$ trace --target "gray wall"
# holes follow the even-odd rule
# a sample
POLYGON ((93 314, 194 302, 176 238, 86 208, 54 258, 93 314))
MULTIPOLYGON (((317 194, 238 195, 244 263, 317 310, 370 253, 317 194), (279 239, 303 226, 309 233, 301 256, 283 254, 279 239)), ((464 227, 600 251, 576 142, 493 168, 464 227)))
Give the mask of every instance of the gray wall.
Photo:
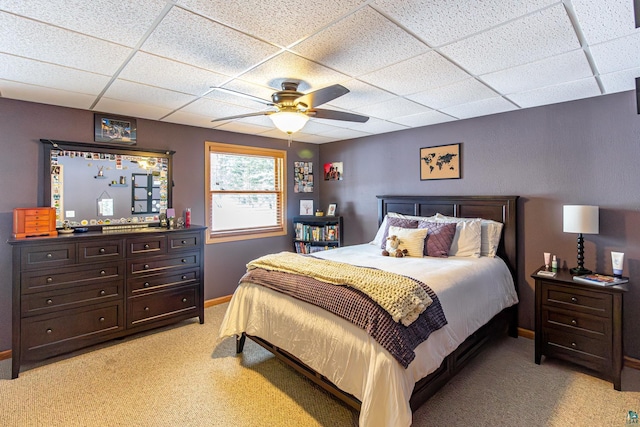
MULTIPOLYGON (((42 184, 44 165, 40 138, 79 142, 93 142, 93 112, 0 98, 0 183, 1 187, 0 208, 0 242, 7 242, 12 231, 12 212, 15 207, 44 206, 42 184)), ((299 211, 299 199, 313 199, 316 207, 319 199, 317 185, 313 193, 293 193, 293 161, 312 161, 317 171, 319 149, 317 145, 293 142, 288 149, 288 141, 138 119, 137 148, 154 148, 177 151, 173 157, 174 173, 173 206, 179 213, 189 206, 192 210, 192 224, 205 224, 204 185, 204 142, 209 141, 284 149, 288 150, 288 192, 287 207, 289 216, 297 215, 299 211)), ((245 264, 252 259, 274 251, 291 250, 293 235, 289 225, 289 236, 260 239, 210 245, 205 247, 205 298, 209 299, 232 294, 236 288, 238 280, 246 270, 245 264)), ((0 243, 0 352, 11 348, 11 246, 5 243, 0 243)))
POLYGON ((320 145, 320 163, 344 161, 344 181, 322 181, 320 186, 321 206, 335 201, 344 217, 345 244, 368 242, 374 237, 377 227, 376 195, 386 194, 457 195, 519 195, 519 245, 520 327, 534 330, 534 282, 529 276, 543 264, 543 251, 557 254, 561 265, 577 266, 576 235, 562 232, 562 204, 591 204, 600 206, 600 234, 585 236, 585 267, 611 273, 610 251, 625 252, 624 274, 631 277, 630 291, 624 295, 624 342, 626 355, 640 359, 640 209, 640 116, 636 111, 635 92, 626 92, 601 97, 535 108, 358 139, 320 145), (424 147, 462 142, 462 180, 419 181, 419 148, 424 147))

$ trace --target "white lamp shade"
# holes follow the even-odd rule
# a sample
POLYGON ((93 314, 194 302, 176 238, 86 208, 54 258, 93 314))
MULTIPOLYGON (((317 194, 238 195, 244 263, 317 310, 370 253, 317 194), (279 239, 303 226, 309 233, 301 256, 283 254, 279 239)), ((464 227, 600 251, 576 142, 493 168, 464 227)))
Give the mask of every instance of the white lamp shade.
POLYGON ((599 233, 599 206, 579 205, 563 205, 563 231, 570 233, 595 234, 599 233))
POLYGON ((291 134, 296 132, 303 128, 306 123, 309 119, 307 115, 297 112, 279 112, 269 115, 275 126, 280 130, 288 134, 291 134))

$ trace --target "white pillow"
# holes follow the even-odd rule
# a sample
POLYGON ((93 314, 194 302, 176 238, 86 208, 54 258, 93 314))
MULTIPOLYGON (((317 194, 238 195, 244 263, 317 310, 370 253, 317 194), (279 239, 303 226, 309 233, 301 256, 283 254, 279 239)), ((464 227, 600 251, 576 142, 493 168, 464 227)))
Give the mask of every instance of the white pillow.
POLYGON ((456 223, 456 230, 449 252, 449 256, 472 257, 480 257, 481 251, 481 220, 477 219, 463 218, 447 217, 438 213, 433 221, 438 222, 443 222, 456 223))
POLYGON ((387 216, 386 214, 374 238, 369 244, 375 245, 379 247, 383 246, 382 245, 382 240, 387 227, 387 216))
POLYGON ((409 252, 405 256, 416 257, 423 257, 425 239, 427 235, 428 229, 413 229, 390 226, 388 235, 391 236, 395 235, 399 238, 400 242, 398 249, 402 250, 405 249, 409 252))
POLYGON ((454 222, 472 221, 481 220, 481 245, 480 256, 495 257, 501 238, 501 232, 503 227, 503 223, 491 220, 476 218, 459 218, 446 216, 439 213, 435 215, 436 220, 454 222))

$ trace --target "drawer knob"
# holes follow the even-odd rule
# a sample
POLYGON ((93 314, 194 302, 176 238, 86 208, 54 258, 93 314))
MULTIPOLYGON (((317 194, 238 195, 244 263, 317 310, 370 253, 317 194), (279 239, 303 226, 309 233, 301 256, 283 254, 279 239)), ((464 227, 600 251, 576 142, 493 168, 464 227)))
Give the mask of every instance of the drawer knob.
POLYGON ((106 271, 105 270, 101 270, 100 273, 100 275, 105 275, 106 273, 106 271))
POLYGON ((99 251, 100 254, 103 254, 107 251, 103 248, 100 248, 99 251))
POLYGON ((188 261, 186 259, 182 259, 181 261, 182 263, 186 263, 188 261))
POLYGON ((149 282, 145 282, 143 286, 145 287, 149 287, 150 285, 150 283, 149 282))
POLYGON ((51 328, 48 328, 46 331, 47 334, 51 334, 53 332, 51 328))
POLYGON ((184 274, 182 277, 182 280, 186 280, 187 278, 186 274, 185 276, 184 274))
POLYGON ((53 278, 51 277, 49 277, 46 279, 47 283, 51 283, 53 282, 53 278))
POLYGON ((149 244, 145 244, 144 247, 144 249, 149 249, 150 248, 149 244))
POLYGON ((148 306, 144 308, 145 309, 143 310, 148 312, 150 309, 148 306))
POLYGON ((142 267, 145 269, 149 269, 151 267, 147 264, 146 264, 142 267))
POLYGON ((572 342, 571 345, 573 348, 576 348, 577 346, 575 342, 572 342))
POLYGON ((99 296, 103 296, 106 295, 106 291, 105 290, 101 290, 99 294, 101 295, 99 296))
POLYGON ((182 301, 184 303, 188 302, 187 301, 187 298, 183 298, 182 301))
POLYGON ((100 317, 99 320, 100 322, 104 322, 105 320, 105 318, 104 317, 100 317))
POLYGON ((186 240, 182 240, 181 242, 182 244, 186 244, 187 243, 186 240))
POLYGON ((571 297, 571 302, 576 303, 578 302, 578 299, 575 297, 571 297))
POLYGON ((53 300, 51 299, 47 299, 46 302, 46 304, 50 305, 53 304, 53 300))
POLYGON ((45 256, 49 259, 50 259, 54 256, 50 253, 49 253, 45 256))
POLYGON ((571 322, 571 324, 575 326, 576 324, 577 326, 577 321, 574 319, 572 319, 571 322))

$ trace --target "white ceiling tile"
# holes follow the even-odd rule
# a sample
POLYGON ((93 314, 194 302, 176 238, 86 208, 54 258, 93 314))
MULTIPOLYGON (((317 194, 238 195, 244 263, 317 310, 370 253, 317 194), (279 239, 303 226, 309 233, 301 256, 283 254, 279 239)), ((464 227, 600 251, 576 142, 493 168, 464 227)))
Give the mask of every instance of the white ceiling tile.
POLYGON ((599 73, 604 74, 636 67, 640 64, 640 30, 631 35, 608 42, 591 46, 591 52, 597 69, 599 73))
POLYGON ((193 100, 194 96, 164 89, 157 88, 127 81, 118 79, 108 88, 104 95, 105 97, 135 103, 141 103, 141 99, 145 103, 173 110, 182 106, 193 100))
POLYGON ((495 71, 539 60, 551 56, 577 49, 580 45, 570 20, 562 4, 535 13, 520 19, 441 48, 442 52, 451 59, 470 72, 477 75, 495 71))
POLYGON ((217 72, 226 75, 234 75, 238 74, 279 51, 278 48, 206 19, 178 8, 174 8, 162 21, 140 49, 144 51, 217 72))
POLYGON ((214 123, 211 122, 211 118, 204 116, 192 113, 186 112, 184 110, 180 110, 172 113, 167 116, 162 118, 162 121, 167 122, 187 125, 205 128, 210 128, 214 127, 214 123))
POLYGON ((109 77, 56 65, 10 55, 0 53, 0 79, 11 80, 56 89, 93 95, 94 96, 98 95, 109 81, 109 77))
POLYGON ((297 133, 293 135, 293 141, 320 144, 332 142, 339 140, 339 138, 316 135, 297 133))
POLYGON ((206 70, 156 56, 141 52, 137 52, 120 74, 118 78, 122 79, 194 95, 201 95, 209 91, 212 86, 217 86, 229 79, 229 77, 206 70))
POLYGON ((335 17, 349 12, 365 1, 362 0, 320 1, 309 1, 292 4, 290 0, 253 0, 214 2, 207 0, 179 0, 177 4, 187 8, 245 33, 286 46, 309 35, 333 21, 335 17))
POLYGON ((605 93, 613 93, 631 90, 635 90, 635 79, 640 77, 640 68, 631 69, 602 75, 601 74, 600 79, 604 87, 605 93))
POLYGON ((422 112, 430 111, 430 109, 424 106, 417 104, 414 102, 401 98, 395 98, 390 100, 354 109, 358 113, 386 120, 392 119, 396 117, 401 117, 406 115, 415 114, 422 112))
POLYGON ((341 128, 340 124, 345 122, 333 120, 327 120, 311 118, 305 125, 302 130, 302 132, 313 134, 322 134, 333 131, 337 128, 341 128))
POLYGON ((131 49, 108 42, 26 19, 17 17, 8 13, 0 12, 0 26, 3 30, 0 39, 0 52, 7 53, 87 71, 109 75, 114 73, 130 53, 131 49))
POLYGON ((281 85, 282 81, 292 81, 297 80, 305 83, 300 85, 297 91, 307 92, 311 90, 317 90, 327 86, 345 81, 349 78, 345 75, 296 55, 289 52, 283 52, 241 76, 242 79, 261 85, 271 87, 277 90, 281 90, 281 85))
POLYGON ((391 93, 377 88, 358 80, 352 79, 341 84, 349 90, 349 93, 333 100, 326 104, 327 107, 337 107, 341 109, 353 109, 358 107, 388 100, 394 97, 391 93))
POLYGON ((571 2, 582 31, 586 39, 589 44, 594 44, 610 40, 637 32, 635 28, 633 4, 633 0, 572 0, 571 2))
POLYGON ((466 104, 458 105, 440 110, 444 113, 457 118, 463 119, 487 115, 500 113, 517 109, 517 107, 508 101, 500 97, 496 97, 466 104))
POLYGON ((250 134, 261 134, 267 132, 272 129, 269 127, 260 126, 242 121, 228 121, 230 122, 225 122, 214 129, 221 130, 230 132, 234 132, 250 134))
MULTIPOLYGON (((391 132, 408 129, 410 127, 396 123, 375 118, 370 118, 367 122, 363 123, 352 123, 349 127, 353 129, 373 134, 377 134, 391 132)), ((422 114, 428 114, 432 112, 430 112, 422 114)), ((394 119, 395 122, 399 121, 394 119)))
POLYGON ((3 98, 22 100, 31 102, 55 105, 73 108, 88 109, 95 100, 95 96, 80 93, 49 88, 0 79, 0 93, 3 98))
MULTIPOLYGON (((216 118, 221 118, 229 116, 252 113, 260 110, 258 109, 250 109, 236 105, 219 102, 205 98, 201 98, 186 106, 181 110, 184 111, 209 117, 211 121, 216 118)), ((217 126, 223 122, 219 122, 217 125, 215 121, 211 126, 217 126)))
POLYGON ((149 104, 130 102, 104 97, 102 97, 96 105, 93 110, 102 112, 122 115, 148 119, 154 120, 158 120, 171 112, 171 109, 164 108, 149 104))
POLYGON ((426 46, 372 9, 367 7, 360 10, 295 46, 291 49, 305 57, 333 68, 338 71, 354 76, 361 75, 417 55, 428 50, 426 46))
POLYGON ((320 135, 326 137, 339 139, 339 140, 360 138, 371 135, 370 133, 362 132, 350 129, 342 128, 336 128, 336 129, 326 133, 320 135))
POLYGON ((563 102, 596 96, 601 94, 600 90, 594 77, 581 80, 547 87, 524 92, 508 95, 508 98, 522 107, 526 108, 563 102))
POLYGON ((496 92, 491 89, 477 80, 472 78, 467 79, 446 86, 407 96, 407 98, 434 109, 440 109, 455 105, 467 103, 498 96, 496 92))
POLYGON ((433 50, 416 57, 412 58, 360 77, 360 79, 399 95, 405 95, 439 87, 468 78, 468 74, 433 50))
POLYGON ((557 2, 557 0, 494 0, 472 1, 430 0, 405 0, 400 2, 396 0, 375 0, 372 5, 397 21, 433 46, 438 46, 484 30, 557 2))
POLYGON ((206 98, 256 109, 264 109, 269 107, 264 102, 272 102, 271 95, 275 92, 274 89, 257 85, 237 79, 235 79, 221 86, 222 88, 231 90, 240 93, 238 94, 232 93, 221 90, 213 90, 206 95, 206 98), (241 94, 249 95, 261 99, 263 102, 244 97, 241 94))
POLYGON ((429 111, 416 114, 409 115, 401 117, 394 118, 393 121, 409 127, 418 127, 430 125, 447 122, 456 120, 452 117, 437 111, 429 111))
POLYGON ((147 29, 161 13, 167 2, 163 0, 93 0, 89 1, 83 0, 1 0, 0 5, 1 9, 88 35, 132 47, 136 45, 145 33, 147 29))
POLYGON ((592 70, 582 48, 569 52, 527 64, 483 75, 479 77, 496 90, 506 94, 525 91, 537 88, 585 78, 592 75, 592 70))

